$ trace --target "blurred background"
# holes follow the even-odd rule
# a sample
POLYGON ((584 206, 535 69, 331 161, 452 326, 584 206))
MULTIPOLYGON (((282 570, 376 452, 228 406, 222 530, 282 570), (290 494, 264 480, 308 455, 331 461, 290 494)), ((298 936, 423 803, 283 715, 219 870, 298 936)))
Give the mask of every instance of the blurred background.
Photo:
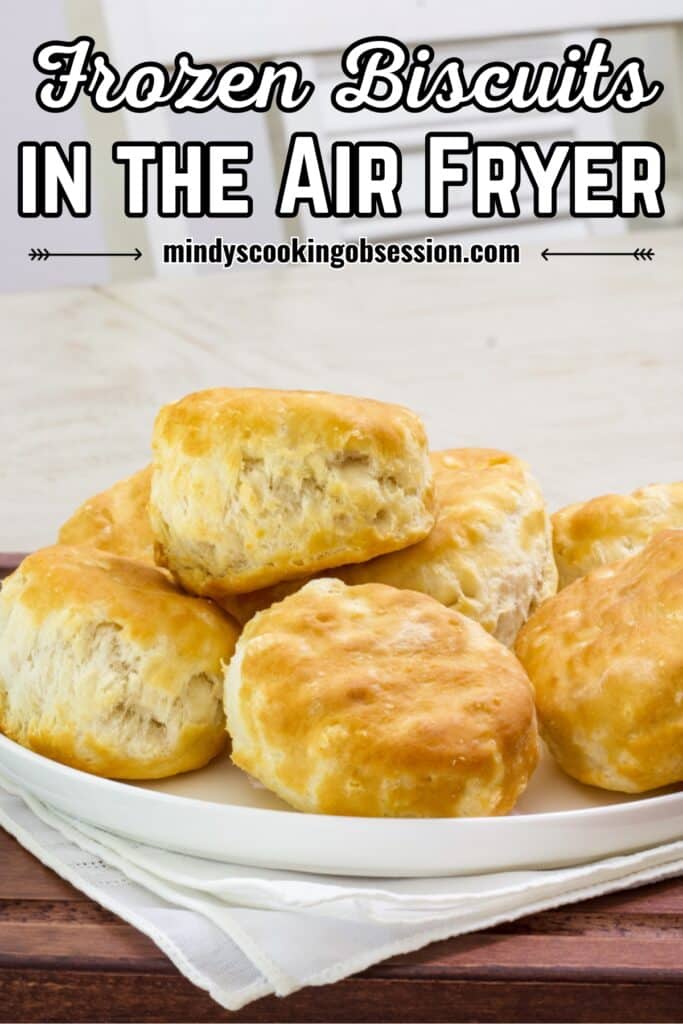
POLYGON ((0 166, 0 197, 4 238, 0 256, 0 289, 7 292, 66 284, 88 284, 168 272, 155 262, 161 242, 181 240, 191 233, 198 242, 223 234, 232 241, 277 241, 292 234, 313 234, 321 240, 343 240, 363 233, 376 240, 425 237, 506 239, 533 242, 642 229, 640 221, 570 221, 565 202, 556 219, 534 223, 528 206, 518 222, 477 222, 461 201, 445 220, 429 220, 421 209, 424 137, 427 130, 470 130, 478 139, 537 139, 544 145, 555 139, 644 139, 658 142, 667 154, 666 219, 647 226, 664 228, 682 221, 683 137, 683 0, 601 0, 558 5, 536 0, 481 2, 466 5, 444 0, 359 0, 315 5, 306 0, 199 0, 29 0, 23 4, 0 4, 0 30, 5 41, 0 116, 7 157, 0 166), (438 54, 460 55, 471 67, 495 57, 516 60, 559 59, 566 45, 603 34, 612 42, 614 61, 637 55, 644 60, 647 74, 664 82, 664 96, 655 104, 634 114, 481 114, 472 109, 446 116, 436 113, 340 114, 328 103, 331 86, 341 78, 340 54, 349 43, 367 34, 393 34, 408 44, 430 42, 438 54), (31 60, 36 46, 49 39, 66 39, 88 33, 122 71, 144 59, 170 64, 176 52, 188 49, 197 60, 220 64, 236 59, 296 58, 317 88, 312 101, 296 114, 211 112, 175 114, 164 109, 147 114, 98 113, 82 100, 68 112, 48 114, 37 106, 33 96, 40 77, 31 60), (117 140, 250 140, 255 148, 248 188, 255 201, 251 219, 173 220, 127 220, 123 214, 122 169, 111 163, 111 143, 117 140), (403 217, 395 221, 279 220, 273 212, 286 140, 293 130, 316 130, 326 153, 334 139, 393 138, 404 153, 403 217), (93 214, 89 219, 23 220, 16 215, 16 146, 22 139, 89 140, 93 143, 93 214), (143 250, 143 260, 50 260, 37 271, 25 257, 30 246, 63 247, 66 236, 71 250, 143 250))
POLYGON ((553 508, 611 490, 624 492, 649 482, 682 479, 683 243, 681 184, 683 177, 683 0, 573 0, 568 5, 539 0, 476 0, 348 0, 316 4, 306 0, 26 0, 1 3, 0 127, 5 159, 0 162, 0 363, 4 372, 0 410, 0 552, 25 551, 53 542, 58 527, 82 501, 149 462, 151 426, 158 407, 196 389, 219 386, 316 388, 404 403, 424 417, 432 447, 479 446, 505 448, 528 460, 553 508), (409 44, 428 41, 440 55, 461 55, 471 66, 499 57, 515 60, 559 59, 569 42, 584 42, 599 34, 611 40, 613 61, 640 56, 650 79, 663 80, 665 93, 654 105, 632 115, 482 114, 339 114, 328 104, 331 85, 340 78, 340 54, 351 42, 368 35, 392 35, 409 44), (535 222, 529 213, 504 225, 473 220, 461 202, 442 220, 428 220, 421 209, 424 136, 430 129, 471 131, 479 139, 651 140, 663 146, 668 163, 663 220, 574 220, 562 206, 556 218, 535 222), (49 39, 70 39, 89 34, 123 72, 143 59, 171 64, 176 53, 188 49, 198 62, 294 57, 317 87, 313 99, 299 113, 99 114, 82 101, 65 113, 44 114, 33 98, 40 78, 31 61, 36 47, 49 39), (110 161, 114 140, 251 140, 255 152, 248 178, 255 214, 249 219, 125 219, 121 168, 110 161), (403 215, 398 220, 279 220, 273 213, 287 137, 302 128, 317 131, 326 153, 334 139, 390 139, 401 145, 404 160, 403 215), (519 265, 292 267, 164 268, 156 263, 163 242, 181 242, 189 233, 198 241, 277 241, 294 234, 341 241, 364 233, 374 239, 518 240, 523 256, 519 265), (23 140, 92 141, 94 206, 91 218, 22 219, 17 214, 17 144, 23 140), (86 252, 143 250, 143 259, 27 259, 31 246, 86 252), (618 250, 623 256, 540 259, 544 245, 560 249, 618 250), (637 262, 627 254, 637 245, 655 248, 653 262, 637 262))

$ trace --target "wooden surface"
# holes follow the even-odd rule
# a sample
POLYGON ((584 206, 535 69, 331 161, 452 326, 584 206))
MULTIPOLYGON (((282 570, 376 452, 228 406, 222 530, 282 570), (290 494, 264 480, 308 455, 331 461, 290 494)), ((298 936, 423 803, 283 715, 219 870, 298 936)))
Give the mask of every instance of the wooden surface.
MULTIPOLYGON (((305 989, 285 999, 266 998, 230 1015, 179 974, 151 941, 68 885, 0 830, 0 1021, 279 1021, 283 1022, 452 1021, 680 1022, 683 1018, 683 879, 664 882, 538 914, 498 928, 434 944, 420 951, 390 959, 336 985, 305 989)), ((16 564, 16 556, 0 554, 0 576, 16 564)))
MULTIPOLYGON (((477 444, 509 448, 529 459, 554 506, 612 489, 683 477, 680 392, 683 366, 682 233, 629 236, 629 245, 653 245, 658 255, 651 265, 624 259, 560 259, 546 264, 530 249, 519 267, 402 268, 338 271, 319 269, 229 272, 181 280, 0 298, 0 351, 5 379, 0 413, 4 445, 0 484, 0 548, 21 552, 51 541, 58 525, 79 501, 147 461, 151 422, 158 406, 192 389, 220 384, 327 388, 400 401, 424 414, 434 447, 477 444)), ((400 957, 332 987, 305 990, 284 1000, 262 999, 231 1019, 261 1021, 475 1020, 486 1021, 680 1021, 683 1017, 683 883, 679 880, 581 904, 400 957)), ((181 977, 149 941, 52 875, 7 837, 0 835, 0 1020, 218 1021, 232 1018, 181 977)))
POLYGON ((680 1021, 683 1008, 683 881, 667 882, 537 915, 493 930, 435 944, 419 952, 394 958, 333 986, 306 989, 285 999, 265 998, 231 1016, 183 978, 147 938, 99 907, 44 868, 10 838, 0 832, 0 1020, 7 1021, 519 1021, 680 1021))
POLYGON ((53 541, 58 526, 82 500, 148 461, 151 427, 157 407, 191 390, 220 384, 326 388, 403 402, 424 416, 433 447, 480 445, 506 448, 529 459, 553 507, 610 490, 630 489, 651 481, 683 478, 680 385, 683 374, 683 232, 663 230, 624 237, 623 248, 651 244, 657 253, 651 264, 624 257, 559 257, 543 263, 538 246, 526 248, 519 266, 494 265, 322 268, 242 269, 98 288, 57 291, 0 297, 0 357, 4 373, 0 426, 5 443, 0 468, 0 549, 29 550, 53 541))

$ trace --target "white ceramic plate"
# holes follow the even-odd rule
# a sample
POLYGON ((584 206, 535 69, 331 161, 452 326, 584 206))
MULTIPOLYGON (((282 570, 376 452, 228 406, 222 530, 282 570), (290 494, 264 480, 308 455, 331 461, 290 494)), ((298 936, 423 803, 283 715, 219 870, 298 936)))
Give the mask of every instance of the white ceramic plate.
POLYGON ((610 793, 575 783, 561 772, 546 754, 513 815, 502 818, 456 819, 377 819, 306 815, 294 812, 266 790, 256 786, 224 756, 203 770, 160 782, 128 784, 101 779, 45 759, 0 736, 0 770, 44 802, 73 817, 132 839, 176 851, 248 865, 323 873, 385 877, 445 875, 523 868, 548 867, 580 862, 683 838, 683 786, 638 798, 610 793))

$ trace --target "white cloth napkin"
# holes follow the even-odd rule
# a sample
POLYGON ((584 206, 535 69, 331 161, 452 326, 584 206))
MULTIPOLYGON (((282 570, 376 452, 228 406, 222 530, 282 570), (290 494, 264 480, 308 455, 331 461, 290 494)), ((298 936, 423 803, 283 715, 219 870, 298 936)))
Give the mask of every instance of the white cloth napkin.
POLYGON ((503 872, 479 876, 394 880, 364 879, 310 875, 220 863, 168 852, 121 838, 62 815, 0 776, 0 824, 35 856, 84 893, 150 937, 182 973, 227 1009, 235 1010, 266 994, 286 995, 302 987, 334 982, 391 956, 425 946, 432 941, 483 929, 552 907, 613 891, 683 874, 683 840, 570 868, 503 872))

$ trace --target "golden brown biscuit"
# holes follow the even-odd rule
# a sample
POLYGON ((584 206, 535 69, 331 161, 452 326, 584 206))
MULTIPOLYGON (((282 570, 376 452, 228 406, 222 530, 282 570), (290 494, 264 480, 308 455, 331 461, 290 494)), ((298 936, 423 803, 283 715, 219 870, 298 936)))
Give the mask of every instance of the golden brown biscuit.
POLYGON ((161 410, 156 421, 153 440, 154 464, 149 515, 157 541, 157 561, 171 570, 187 589, 214 597, 246 591, 345 562, 354 562, 411 544, 425 536, 433 526, 431 475, 423 426, 417 416, 402 407, 319 392, 291 392, 250 389, 217 389, 193 394, 161 410))
POLYGON ((521 630, 515 648, 534 685, 542 735, 564 771, 582 782, 622 792, 639 792, 683 780, 683 531, 660 532, 638 555, 598 570, 573 583, 544 604, 521 630))
POLYGON ((245 628, 227 672, 225 700, 234 762, 299 810, 319 813, 370 816, 475 816, 503 814, 511 808, 526 785, 539 755, 532 689, 516 658, 477 624, 424 595, 375 584, 347 588, 340 580, 317 580, 253 618, 245 628))
POLYGON ((151 477, 150 465, 84 502, 61 528, 58 536, 59 544, 78 545, 82 544, 136 560, 154 564, 154 539, 149 521, 147 508, 149 500, 151 477))
MULTIPOLYGON (((340 567, 325 573, 351 584, 377 582, 422 592, 478 621, 487 631, 509 646, 535 605, 556 591, 557 574, 552 552, 550 523, 542 493, 524 462, 497 449, 449 449, 431 454, 436 500, 436 524, 428 536, 411 547, 355 565, 340 567)), ((302 586, 306 580, 283 584, 252 594, 228 597, 221 603, 243 624, 254 614, 302 586)))
POLYGON ((159 778, 203 766, 223 748, 226 740, 222 696, 222 661, 230 659, 237 636, 237 627, 211 602, 184 594, 159 570, 88 547, 54 546, 30 555, 4 583, 0 596, 0 730, 15 741, 50 758, 94 774, 123 779, 159 778))
POLYGON ((670 528, 683 528, 683 481, 671 484, 650 485, 626 495, 608 494, 586 502, 573 504, 558 511, 552 516, 554 552, 559 574, 559 585, 563 587, 598 567, 612 563, 640 551, 658 531, 670 528))

